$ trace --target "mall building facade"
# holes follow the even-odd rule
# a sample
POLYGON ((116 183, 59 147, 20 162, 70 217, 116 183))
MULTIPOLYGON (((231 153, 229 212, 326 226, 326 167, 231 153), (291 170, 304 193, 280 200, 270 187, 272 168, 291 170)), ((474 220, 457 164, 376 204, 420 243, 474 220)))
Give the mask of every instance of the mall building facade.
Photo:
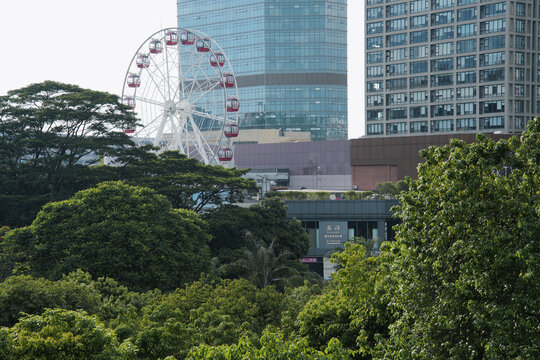
POLYGON ((524 131, 528 120, 540 112, 540 3, 532 0, 511 1, 489 0, 366 0, 366 133, 367 137, 400 136, 458 133, 495 133, 510 134, 524 131))
POLYGON ((310 131, 312 140, 332 140, 347 139, 347 0, 204 0, 178 0, 178 27, 199 30, 211 37, 222 47, 231 64, 236 76, 240 101, 239 124, 241 129, 281 129, 285 131, 310 131))

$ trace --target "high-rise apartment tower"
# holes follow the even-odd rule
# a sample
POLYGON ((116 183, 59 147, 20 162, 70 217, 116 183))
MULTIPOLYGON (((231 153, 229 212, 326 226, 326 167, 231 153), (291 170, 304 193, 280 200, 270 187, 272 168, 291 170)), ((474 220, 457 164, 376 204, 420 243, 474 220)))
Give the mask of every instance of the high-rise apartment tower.
POLYGON ((240 129, 277 129, 310 132, 313 140, 347 139, 347 37, 346 0, 293 0, 178 0, 178 27, 195 29, 205 33, 217 41, 224 50, 231 63, 237 79, 240 102, 240 129))
POLYGON ((527 121, 540 112, 540 2, 531 0, 514 1, 484 0, 366 0, 366 136, 413 135, 474 132, 495 133, 518 133, 525 129, 527 121))

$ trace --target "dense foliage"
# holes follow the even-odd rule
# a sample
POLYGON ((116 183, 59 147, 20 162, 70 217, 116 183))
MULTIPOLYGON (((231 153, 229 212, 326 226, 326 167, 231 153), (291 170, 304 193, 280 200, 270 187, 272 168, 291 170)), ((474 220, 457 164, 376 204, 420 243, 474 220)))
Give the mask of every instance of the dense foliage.
POLYGON ((133 289, 146 290, 156 288, 171 290, 197 278, 201 272, 208 270, 210 257, 207 243, 210 239, 205 230, 206 224, 192 211, 172 208, 170 202, 164 197, 147 188, 136 187, 117 182, 107 182, 90 189, 79 192, 70 199, 45 205, 31 225, 27 227, 12 230, 7 234, 1 247, 8 260, 14 262, 16 266, 29 268, 29 273, 57 280, 64 274, 80 269, 87 271, 93 275, 110 277, 133 289))
POLYGON ((118 96, 77 87, 77 86, 47 81, 8 92, 8 95, 0 97, 0 186, 0 225, 8 225, 12 227, 30 224, 41 207, 47 202, 65 199, 81 189, 94 185, 107 175, 89 165, 97 164, 102 156, 125 156, 134 143, 120 129, 125 126, 133 127, 136 120, 134 114, 118 103, 118 96))

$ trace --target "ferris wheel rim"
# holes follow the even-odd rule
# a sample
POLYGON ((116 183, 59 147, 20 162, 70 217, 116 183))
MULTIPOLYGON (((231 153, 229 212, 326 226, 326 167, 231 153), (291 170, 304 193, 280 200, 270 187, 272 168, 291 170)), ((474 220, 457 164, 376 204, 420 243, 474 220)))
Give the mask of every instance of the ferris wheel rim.
MULTIPOLYGON (((188 28, 170 27, 155 32, 146 38, 135 52, 125 73, 122 91, 122 99, 132 92, 133 107, 140 103, 159 108, 164 111, 150 119, 148 124, 144 123, 134 131, 135 137, 143 130, 156 135, 155 142, 161 142, 165 125, 169 120, 171 128, 178 127, 179 134, 188 137, 190 131, 199 136, 195 139, 187 139, 183 145, 187 148, 181 150, 189 155, 189 147, 195 144, 198 149, 208 155, 199 154, 205 162, 214 163, 221 163, 218 154, 220 148, 233 146, 232 138, 224 133, 226 124, 232 124, 238 127, 238 112, 230 113, 227 104, 230 99, 238 99, 238 90, 235 75, 229 59, 219 44, 208 35, 200 31, 188 28), (185 102, 190 105, 189 109, 195 108, 197 103, 213 92, 220 94, 221 100, 214 100, 213 106, 222 113, 222 116, 205 112, 182 110, 180 105, 185 102), (189 64, 198 70, 190 84, 190 89, 186 89, 186 79, 184 71, 188 72, 193 69, 183 69, 182 47, 193 46, 189 51, 185 51, 191 60, 196 59, 189 64), (148 86, 144 89, 139 89, 140 84, 134 87, 128 85, 128 79, 130 75, 137 74, 139 83, 144 72, 154 83, 155 90, 148 86), (157 65, 155 53, 143 51, 143 47, 150 45, 155 39, 162 43, 160 53, 165 59, 166 68, 163 74, 163 60, 157 65), (156 70, 150 71, 150 66, 135 66, 139 57, 144 55, 149 58, 149 62, 155 66, 161 73, 161 78, 157 79, 156 70), (193 34, 195 41, 189 45, 182 45, 180 38, 183 31, 193 34), (209 44, 207 51, 194 51, 195 43, 199 40, 209 44), (173 45, 169 45, 164 39, 171 32, 176 33, 178 41, 173 45), (169 65, 175 66, 178 61, 178 79, 171 80, 169 65), (233 87, 225 86, 223 80, 225 75, 232 75, 234 83, 233 87), (208 131, 217 131, 217 137, 211 139, 213 146, 209 146, 209 140, 204 137, 208 131), (174 123, 179 117, 175 115, 179 111, 188 114, 182 122, 174 123), (204 60, 211 61, 212 57, 218 59, 218 67, 213 64, 209 68, 207 63, 202 64, 204 60), (167 91, 162 91, 160 87, 163 81, 167 82, 167 91), (212 70, 218 77, 208 77, 208 69, 212 70), (194 116, 206 121, 208 125, 195 121, 194 116), (199 72, 204 67, 205 71, 199 80, 199 72)), ((176 130, 168 136, 176 137, 176 130)))

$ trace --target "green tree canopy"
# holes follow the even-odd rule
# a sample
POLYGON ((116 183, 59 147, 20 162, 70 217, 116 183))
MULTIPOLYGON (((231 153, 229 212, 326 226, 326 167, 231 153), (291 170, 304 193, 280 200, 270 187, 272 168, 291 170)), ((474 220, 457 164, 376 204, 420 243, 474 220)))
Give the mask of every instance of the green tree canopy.
POLYGON ((41 207, 47 202, 65 199, 79 190, 92 186, 107 176, 88 166, 99 162, 100 156, 121 156, 132 148, 133 142, 120 130, 125 127, 133 127, 136 120, 132 112, 119 103, 117 96, 106 93, 81 88, 77 86, 47 81, 8 92, 8 95, 0 97, 0 190, 0 225, 20 226, 30 224, 41 207))
POLYGON ((476 143, 468 144, 454 139, 448 146, 430 148, 421 154, 427 161, 420 165, 418 181, 408 180, 409 191, 401 194, 398 214, 403 222, 397 227, 396 242, 389 251, 383 252, 391 280, 397 284, 391 303, 399 317, 391 327, 390 340, 381 346, 377 358, 392 359, 527 359, 540 358, 538 342, 540 338, 540 225, 540 120, 531 120, 527 131, 521 136, 495 142, 479 134, 476 143))
POLYGON ((29 315, 22 318, 12 328, 0 328, 0 358, 7 360, 30 360, 43 359, 70 360, 74 359, 89 360, 110 360, 133 359, 137 349, 127 341, 119 344, 113 331, 107 328, 94 316, 90 316, 83 312, 70 311, 59 309, 49 309, 41 315, 29 315))
POLYGON ((177 151, 168 151, 155 155, 148 155, 146 159, 132 162, 120 169, 120 178, 130 184, 152 188, 169 199, 174 208, 181 208, 190 209, 198 213, 208 206, 213 206, 241 201, 246 192, 255 191, 257 186, 253 180, 241 178, 249 170, 243 170, 213 165, 206 165, 177 151))
POLYGON ((5 237, 2 249, 15 262, 29 267, 31 274, 56 279, 79 268, 97 277, 110 277, 132 289, 145 290, 156 288, 171 290, 197 278, 201 272, 207 271, 209 264, 208 235, 205 230, 207 225, 193 212, 181 209, 172 209, 170 202, 163 196, 148 188, 136 187, 117 182, 106 182, 88 190, 80 191, 70 199, 45 205, 31 226, 12 230, 5 237))

